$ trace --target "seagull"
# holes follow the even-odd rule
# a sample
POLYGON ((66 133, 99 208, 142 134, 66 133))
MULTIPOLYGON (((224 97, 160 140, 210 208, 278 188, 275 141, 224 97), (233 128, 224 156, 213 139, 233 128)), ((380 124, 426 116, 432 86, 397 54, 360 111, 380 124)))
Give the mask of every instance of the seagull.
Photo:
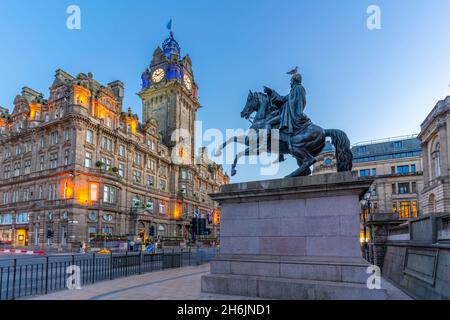
POLYGON ((287 73, 287 74, 292 75, 296 74, 297 72, 298 74, 298 66, 295 67, 295 68, 288 72, 287 73))

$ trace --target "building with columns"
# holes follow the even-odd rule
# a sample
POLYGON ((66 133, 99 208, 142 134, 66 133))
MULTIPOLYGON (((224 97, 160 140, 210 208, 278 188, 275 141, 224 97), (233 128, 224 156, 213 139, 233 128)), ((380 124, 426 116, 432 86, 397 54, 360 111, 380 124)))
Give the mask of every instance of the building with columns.
POLYGON ((42 93, 26 87, 15 97, 11 113, 5 107, 0 114, 0 244, 22 247, 77 249, 81 243, 93 242, 99 238, 114 239, 133 238, 137 241, 164 239, 187 241, 190 235, 190 222, 193 216, 203 220, 212 239, 219 234, 220 212, 216 203, 209 198, 208 193, 217 192, 220 186, 230 181, 221 166, 209 160, 204 149, 197 157, 194 152, 194 122, 199 108, 198 91, 189 56, 181 57, 181 50, 172 33, 156 51, 151 64, 142 75, 142 90, 139 94, 143 104, 143 123, 129 108, 123 110, 124 85, 120 80, 103 85, 95 80, 91 73, 73 76, 62 70, 57 70, 47 99, 42 93))
POLYGON ((424 189, 421 195, 421 201, 424 214, 450 212, 450 171, 449 162, 450 152, 449 148, 450 138, 450 95, 443 100, 439 101, 432 110, 421 125, 421 130, 419 137, 422 143, 423 152, 424 174, 424 189))

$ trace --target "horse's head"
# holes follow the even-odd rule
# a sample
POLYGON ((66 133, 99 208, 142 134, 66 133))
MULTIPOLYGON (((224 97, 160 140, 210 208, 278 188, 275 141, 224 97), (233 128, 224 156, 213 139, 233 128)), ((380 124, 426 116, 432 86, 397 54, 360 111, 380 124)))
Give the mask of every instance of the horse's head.
POLYGON ((256 111, 258 111, 259 101, 257 94, 252 92, 250 89, 246 104, 244 108, 241 112, 241 118, 249 119, 252 113, 256 111))

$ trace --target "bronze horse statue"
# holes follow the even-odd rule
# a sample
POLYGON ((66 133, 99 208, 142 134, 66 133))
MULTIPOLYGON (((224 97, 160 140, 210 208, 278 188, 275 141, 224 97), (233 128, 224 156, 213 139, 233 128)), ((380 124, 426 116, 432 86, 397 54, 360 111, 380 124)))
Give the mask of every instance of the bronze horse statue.
MULTIPOLYGON (((312 123, 306 115, 302 112, 302 116, 305 120, 305 124, 302 130, 295 132, 289 136, 289 141, 279 138, 279 161, 284 161, 284 154, 291 154, 296 160, 299 168, 292 173, 288 177, 307 176, 311 174, 310 168, 316 161, 316 157, 321 153, 325 146, 326 138, 329 137, 336 150, 337 166, 338 172, 351 171, 352 167, 353 156, 350 147, 350 142, 345 132, 336 129, 326 130, 312 123)), ((256 112, 251 127, 257 133, 267 128, 267 123, 280 112, 277 107, 272 104, 269 97, 266 93, 258 92, 254 93, 250 91, 244 108, 241 113, 242 118, 248 119, 256 112)), ((277 150, 273 150, 269 139, 258 139, 259 134, 232 137, 228 140, 216 150, 216 156, 220 156, 224 148, 231 143, 241 143, 248 147, 245 150, 237 154, 233 162, 231 175, 233 176, 237 173, 236 169, 237 161, 243 156, 247 156, 255 154, 277 152, 277 150)), ((284 133, 280 129, 280 134, 284 133)))

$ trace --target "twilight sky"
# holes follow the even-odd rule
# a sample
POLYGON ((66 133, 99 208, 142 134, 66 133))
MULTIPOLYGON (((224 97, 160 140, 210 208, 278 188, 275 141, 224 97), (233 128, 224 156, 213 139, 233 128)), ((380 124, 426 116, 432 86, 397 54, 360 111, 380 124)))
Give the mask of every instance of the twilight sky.
MULTIPOLYGON (((289 90, 289 78, 285 72, 298 64, 304 79, 308 102, 306 112, 314 122, 325 128, 338 128, 346 131, 353 143, 416 133, 420 131, 420 124, 437 101, 450 94, 450 63, 449 18, 450 4, 449 0, 342 0, 338 1, 320 0, 271 1, 265 0, 175 0, 169 1, 113 0, 46 0, 42 1, 0 0, 0 106, 11 108, 13 100, 24 85, 44 93, 46 97, 56 69, 61 68, 74 75, 80 72, 92 72, 96 80, 104 84, 117 79, 123 80, 126 87, 125 105, 141 116, 140 98, 135 94, 140 90, 140 75, 150 62, 154 49, 169 35, 165 25, 172 18, 175 37, 181 46, 183 54, 190 53, 203 107, 198 114, 204 129, 248 128, 248 123, 238 117, 245 103, 248 89, 261 90, 263 85, 267 85, 286 95, 289 90), (371 31, 366 28, 367 8, 371 3, 381 7, 382 29, 371 31), (81 30, 66 29, 67 7, 74 4, 81 8, 81 30)), ((240 165, 233 182, 249 180, 268 179, 259 175, 259 165, 240 165)), ((291 158, 281 167, 278 175, 272 178, 282 177, 295 169, 295 163, 291 158)))

